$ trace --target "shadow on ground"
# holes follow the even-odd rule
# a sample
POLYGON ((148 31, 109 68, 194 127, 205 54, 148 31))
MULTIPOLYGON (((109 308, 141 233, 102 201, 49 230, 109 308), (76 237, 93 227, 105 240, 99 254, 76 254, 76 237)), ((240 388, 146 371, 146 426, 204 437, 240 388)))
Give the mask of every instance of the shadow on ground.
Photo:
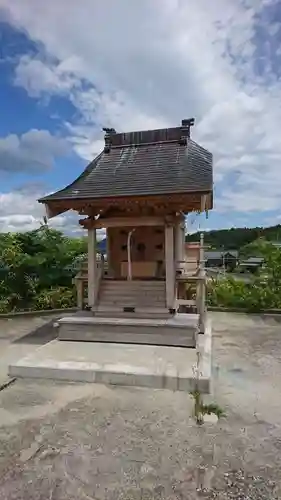
POLYGON ((14 344, 24 344, 43 345, 57 338, 57 329, 53 326, 54 320, 52 319, 47 323, 34 329, 34 330, 23 336, 13 341, 14 344))

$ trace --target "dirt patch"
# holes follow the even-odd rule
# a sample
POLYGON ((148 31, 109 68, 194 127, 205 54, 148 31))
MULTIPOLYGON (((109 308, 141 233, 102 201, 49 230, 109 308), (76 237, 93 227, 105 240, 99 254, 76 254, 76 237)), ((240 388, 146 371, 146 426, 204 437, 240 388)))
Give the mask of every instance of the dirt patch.
POLYGON ((243 322, 240 315, 230 315, 228 329, 226 314, 221 317, 214 315, 214 398, 225 410, 228 416, 216 425, 207 425, 197 428, 192 419, 192 403, 188 394, 135 388, 108 387, 96 385, 70 384, 39 381, 19 381, 0 394, 0 498, 28 500, 43 499, 115 499, 163 499, 168 500, 201 498, 271 500, 280 498, 281 474, 280 389, 281 365, 280 326, 262 322, 260 318, 249 317, 243 322))

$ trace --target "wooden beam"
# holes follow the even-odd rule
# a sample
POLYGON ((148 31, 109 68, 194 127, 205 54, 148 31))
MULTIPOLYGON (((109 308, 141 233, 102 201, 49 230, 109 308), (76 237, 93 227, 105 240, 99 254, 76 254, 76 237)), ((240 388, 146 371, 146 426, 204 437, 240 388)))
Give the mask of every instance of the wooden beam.
POLYGON ((159 226, 165 224, 165 217, 116 217, 112 218, 97 219, 93 222, 93 226, 97 229, 103 228, 118 227, 124 227, 153 226, 159 226))

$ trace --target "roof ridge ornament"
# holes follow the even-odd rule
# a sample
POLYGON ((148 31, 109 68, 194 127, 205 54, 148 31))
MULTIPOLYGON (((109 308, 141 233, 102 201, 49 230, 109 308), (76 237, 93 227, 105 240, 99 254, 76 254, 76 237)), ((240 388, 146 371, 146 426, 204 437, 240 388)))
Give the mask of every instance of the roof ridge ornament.
POLYGON ((104 140, 105 140, 104 152, 107 153, 109 153, 112 145, 112 141, 111 140, 112 136, 116 134, 116 130, 113 128, 111 128, 103 127, 103 131, 105 132, 104 140))
POLYGON ((191 118, 187 119, 183 119, 181 125, 181 136, 179 140, 179 144, 182 145, 187 145, 187 139, 190 138, 190 128, 195 125, 195 120, 194 118, 191 118))

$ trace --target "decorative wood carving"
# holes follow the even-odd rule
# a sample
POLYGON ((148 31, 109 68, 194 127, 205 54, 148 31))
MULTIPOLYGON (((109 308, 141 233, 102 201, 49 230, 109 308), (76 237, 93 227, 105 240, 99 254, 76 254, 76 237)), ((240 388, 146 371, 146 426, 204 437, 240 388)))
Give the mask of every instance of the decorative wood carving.
MULTIPOLYGON (((117 216, 123 216, 125 217, 129 215, 136 216, 140 215, 145 216, 159 216, 172 215, 180 212, 187 213, 193 211, 201 211, 202 207, 202 195, 206 195, 206 193, 192 193, 188 194, 175 194, 144 197, 115 197, 101 199, 73 200, 63 200, 50 202, 47 204, 50 215, 63 212, 71 209, 75 210, 81 215, 86 215, 93 218, 100 215, 100 217, 117 216)), ((208 193, 204 200, 204 209, 208 210, 212 208, 212 196, 208 193)))

